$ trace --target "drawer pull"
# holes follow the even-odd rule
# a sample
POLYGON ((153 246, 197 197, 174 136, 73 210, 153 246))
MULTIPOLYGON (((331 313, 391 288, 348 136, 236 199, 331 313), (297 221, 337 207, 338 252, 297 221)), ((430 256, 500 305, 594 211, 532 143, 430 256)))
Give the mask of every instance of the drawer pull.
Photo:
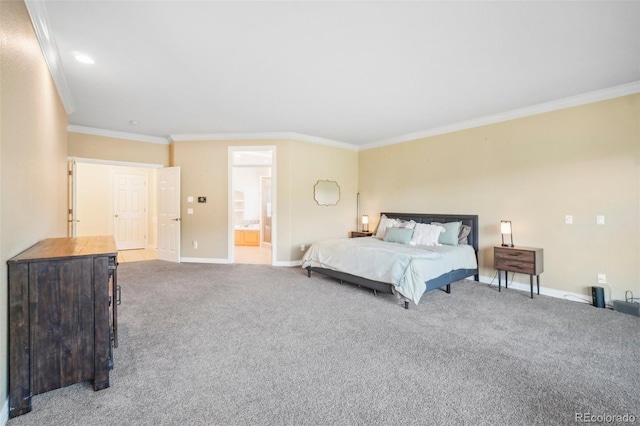
POLYGON ((116 286, 116 304, 119 305, 121 304, 121 286, 117 285, 119 286, 116 286))

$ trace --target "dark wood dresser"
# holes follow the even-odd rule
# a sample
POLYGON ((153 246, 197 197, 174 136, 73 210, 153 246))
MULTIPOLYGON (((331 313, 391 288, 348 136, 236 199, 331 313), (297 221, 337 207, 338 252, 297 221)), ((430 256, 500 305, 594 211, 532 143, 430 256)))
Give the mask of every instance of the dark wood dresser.
POLYGON ((117 346, 117 301, 119 294, 117 283, 117 249, 113 236, 92 237, 56 238, 43 240, 7 262, 9 277, 9 417, 14 417, 31 411, 31 396, 83 381, 92 380, 94 391, 109 387, 109 371, 113 367, 112 348, 117 346))

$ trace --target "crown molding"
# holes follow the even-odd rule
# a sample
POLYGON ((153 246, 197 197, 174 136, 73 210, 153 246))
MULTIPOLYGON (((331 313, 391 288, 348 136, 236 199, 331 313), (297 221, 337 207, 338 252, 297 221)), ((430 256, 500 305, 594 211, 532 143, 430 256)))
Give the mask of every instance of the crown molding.
POLYGON ((38 41, 46 63, 53 81, 66 113, 69 115, 75 111, 75 107, 68 84, 66 80, 53 34, 48 25, 49 20, 45 1, 25 0, 25 4, 29 15, 38 41))
POLYGON ((597 102, 619 97, 640 93, 640 81, 635 81, 630 83, 605 89, 543 103, 509 111, 440 127, 365 144, 358 147, 360 151, 434 136, 516 119, 539 114, 597 102))
POLYGON ((165 166, 161 164, 144 163, 128 162, 112 160, 96 159, 92 158, 74 157, 67 157, 67 162, 71 162, 83 164, 91 164, 112 166, 123 167, 144 168, 149 169, 155 169, 164 168, 165 166))
POLYGON ((75 125, 67 125, 67 131, 69 132, 80 133, 115 138, 143 142, 163 144, 170 144, 170 141, 166 138, 130 133, 95 128, 75 125))
POLYGON ((354 144, 343 142, 292 132, 266 132, 262 133, 223 133, 201 134, 181 134, 171 135, 170 139, 175 142, 186 141, 202 141, 225 140, 264 140, 285 139, 312 143, 340 148, 349 150, 358 151, 358 146, 354 144))
POLYGON ((360 145, 343 142, 292 132, 232 133, 192 134, 176 134, 166 138, 86 127, 68 124, 67 131, 138 141, 165 144, 184 141, 247 140, 272 140, 281 139, 312 143, 355 151, 361 151, 425 138, 506 121, 587 104, 629 95, 640 93, 640 81, 636 81, 627 84, 548 102, 487 116, 391 138, 360 145))

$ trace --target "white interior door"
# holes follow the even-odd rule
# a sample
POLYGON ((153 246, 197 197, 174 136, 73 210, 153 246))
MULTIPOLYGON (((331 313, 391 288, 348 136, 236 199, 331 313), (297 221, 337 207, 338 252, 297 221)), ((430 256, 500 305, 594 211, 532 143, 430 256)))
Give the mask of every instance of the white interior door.
POLYGON ((180 167, 171 167, 158 170, 158 189, 157 193, 158 201, 158 249, 157 251, 158 259, 167 261, 180 262, 180 167))
POLYGON ((146 173, 114 173, 113 176, 114 195, 113 200, 113 209, 114 213, 113 222, 113 229, 117 247, 119 250, 128 249, 137 249, 146 247, 147 212, 147 177, 146 173))

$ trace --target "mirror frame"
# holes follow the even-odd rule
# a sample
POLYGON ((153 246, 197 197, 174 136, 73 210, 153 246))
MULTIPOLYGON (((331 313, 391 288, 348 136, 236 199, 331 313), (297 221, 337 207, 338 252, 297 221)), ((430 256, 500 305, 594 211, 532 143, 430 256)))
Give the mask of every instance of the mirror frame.
POLYGON ((314 187, 314 199, 318 205, 323 206, 333 206, 337 205, 340 200, 340 187, 336 181, 326 180, 318 180, 314 187))

